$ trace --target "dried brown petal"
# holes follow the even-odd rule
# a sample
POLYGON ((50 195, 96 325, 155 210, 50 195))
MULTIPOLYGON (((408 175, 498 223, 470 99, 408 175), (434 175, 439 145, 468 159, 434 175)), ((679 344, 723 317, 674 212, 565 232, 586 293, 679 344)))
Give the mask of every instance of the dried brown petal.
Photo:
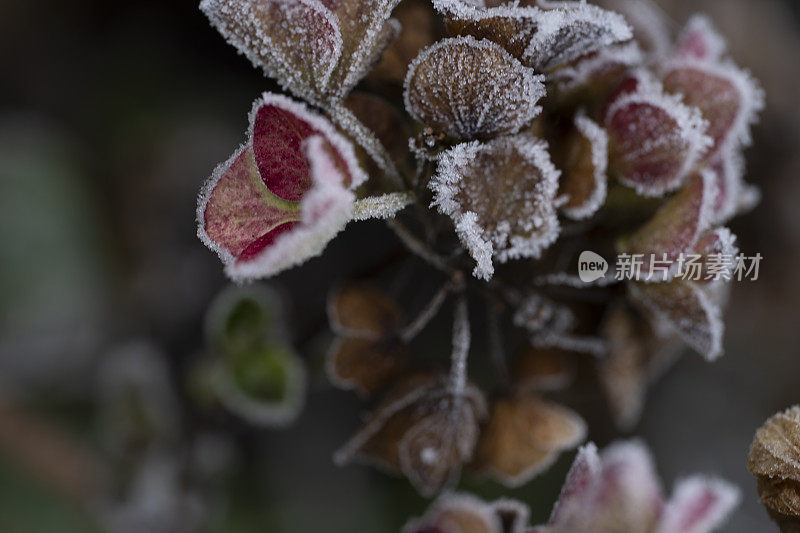
POLYGON ((366 423, 334 457, 338 465, 360 460, 394 472, 401 473, 424 495, 431 495, 441 490, 457 477, 462 463, 470 459, 478 436, 478 422, 485 416, 486 406, 482 393, 474 386, 468 384, 463 395, 454 395, 445 376, 412 376, 396 386, 376 409, 366 423))
POLYGON ((586 430, 585 424, 578 414, 567 408, 532 395, 520 395, 510 398, 497 400, 493 406, 489 423, 482 433, 478 447, 478 465, 509 487, 520 486, 550 466, 561 452, 576 446, 585 438, 586 430))
POLYGON ((395 302, 380 290, 368 285, 351 285, 334 290, 329 297, 328 306, 328 312, 329 320, 334 331, 343 336, 360 338, 377 339, 389 336, 398 330, 402 324, 402 315, 395 302))
POLYGON ((556 214, 555 198, 557 191, 559 173, 550 161, 546 143, 527 135, 522 134, 512 137, 501 137, 484 144, 477 142, 460 144, 443 154, 439 161, 438 171, 429 184, 434 193, 434 203, 442 213, 451 217, 461 240, 477 263, 473 275, 488 280, 494 273, 493 259, 501 263, 520 258, 536 258, 557 239, 560 227, 556 214))
POLYGON ((563 172, 560 184, 560 194, 565 195, 568 199, 562 210, 569 218, 582 219, 592 216, 602 205, 606 199, 607 185, 608 147, 608 135, 602 128, 583 114, 578 114, 575 119, 574 127, 564 141, 561 153, 562 157, 557 160, 557 166, 563 172))
POLYGON ((478 41, 470 36, 442 40, 421 52, 410 65, 405 84, 405 106, 415 119, 439 132, 464 140, 494 136, 501 133, 514 133, 533 119, 542 109, 535 104, 545 93, 543 79, 524 67, 501 47, 490 41, 478 41))
POLYGON ((393 340, 374 340, 358 338, 343 338, 336 340, 326 358, 326 370, 330 381, 336 386, 343 389, 355 389, 363 397, 369 396, 381 389, 395 376, 402 367, 405 361, 405 352, 400 342, 393 340))

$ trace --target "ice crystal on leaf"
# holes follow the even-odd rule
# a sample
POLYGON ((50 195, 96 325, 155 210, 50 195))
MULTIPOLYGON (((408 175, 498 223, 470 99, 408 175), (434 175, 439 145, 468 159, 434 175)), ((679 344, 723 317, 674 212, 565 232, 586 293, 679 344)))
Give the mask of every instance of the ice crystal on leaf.
POLYGON ((467 384, 462 393, 454 393, 445 377, 417 375, 407 378, 398 384, 377 407, 364 426, 335 456, 335 462, 342 464, 355 460, 362 460, 392 472, 401 473, 424 495, 431 495, 439 491, 457 478, 461 465, 471 459, 478 435, 478 424, 486 415, 486 404, 482 393, 475 385, 467 384))
POLYGON ((271 276, 321 253, 325 246, 345 225, 350 218, 355 197, 351 191, 367 179, 356 161, 352 145, 325 120, 302 105, 282 96, 266 94, 254 104, 250 117, 249 140, 229 160, 218 167, 201 193, 198 208, 199 234, 204 243, 219 254, 230 277, 239 280, 271 276))
POLYGON ((607 188, 608 136, 606 132, 582 113, 576 116, 573 129, 561 148, 564 156, 556 161, 563 174, 560 191, 561 195, 566 195, 568 199, 562 210, 569 218, 582 219, 590 217, 602 206, 606 199, 607 188))
POLYGON ((679 97, 665 94, 657 85, 639 81, 634 92, 626 92, 616 97, 606 112, 605 125, 610 137, 610 168, 620 181, 647 196, 658 196, 678 188, 700 157, 708 148, 712 141, 705 133, 707 125, 698 110, 684 105, 679 97))
POLYGON ((200 7, 226 39, 257 66, 263 68, 266 74, 277 79, 283 87, 297 96, 313 102, 320 102, 330 97, 342 99, 377 61, 382 51, 399 33, 397 22, 390 22, 389 17, 398 0, 346 0, 334 2, 318 0, 203 0, 200 7))
POLYGON ((477 277, 489 280, 494 272, 493 259, 501 263, 514 259, 539 257, 542 252, 557 239, 559 228, 555 204, 559 173, 550 160, 545 143, 526 134, 511 137, 501 137, 484 144, 477 141, 459 145, 442 154, 436 174, 429 185, 434 192, 434 203, 440 211, 453 219, 458 235, 477 263, 473 274, 477 277))
POLYGON ((632 37, 630 28, 621 16, 585 2, 509 2, 470 2, 466 0, 435 0, 434 5, 446 18, 451 32, 462 35, 470 35, 480 39, 488 39, 498 43, 525 65, 541 71, 547 71, 612 44, 628 40, 632 37))
POLYGON ((595 53, 583 57, 557 70, 549 78, 555 83, 559 92, 567 95, 579 91, 591 92, 593 95, 608 90, 611 85, 631 68, 637 67, 643 63, 643 54, 637 42, 631 42, 603 48, 595 53))
POLYGON ((738 502, 740 493, 735 487, 723 481, 696 476, 688 477, 678 483, 670 500, 665 499, 648 450, 638 441, 614 443, 600 454, 594 444, 589 444, 580 450, 568 474, 559 499, 554 508, 548 524, 534 528, 531 533, 615 533, 621 531, 647 533, 708 533, 719 527, 738 502))
POLYGON ((462 140, 489 137, 504 133, 515 133, 540 113, 541 109, 536 103, 545 93, 542 77, 525 68, 499 45, 486 40, 478 41, 469 36, 443 40, 422 51, 410 65, 405 85, 405 108, 419 121, 437 131, 462 140))

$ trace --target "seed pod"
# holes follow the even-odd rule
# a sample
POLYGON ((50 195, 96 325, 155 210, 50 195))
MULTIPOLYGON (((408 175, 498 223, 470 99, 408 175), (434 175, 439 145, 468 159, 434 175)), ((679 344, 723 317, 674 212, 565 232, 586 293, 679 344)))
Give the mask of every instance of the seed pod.
POLYGON ((748 464, 748 469, 757 477, 759 498, 784 533, 800 532, 800 450, 800 404, 770 418, 757 432, 750 449, 748 464))

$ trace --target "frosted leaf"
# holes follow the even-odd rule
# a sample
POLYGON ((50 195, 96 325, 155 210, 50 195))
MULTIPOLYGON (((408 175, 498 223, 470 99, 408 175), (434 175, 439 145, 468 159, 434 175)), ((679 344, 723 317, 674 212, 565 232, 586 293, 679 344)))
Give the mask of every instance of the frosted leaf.
POLYGON ((563 144, 562 156, 556 160, 562 173, 559 195, 567 195, 568 201, 561 209, 568 217, 578 220, 591 217, 605 202, 607 190, 608 140, 607 133, 581 112, 576 116, 573 129, 563 144))
POLYGON ((708 360, 715 360, 723 354, 722 340, 724 331, 724 325, 720 308, 702 288, 699 284, 683 280, 676 280, 666 283, 650 283, 634 282, 628 284, 630 297, 634 303, 641 307, 643 311, 652 315, 654 319, 678 334, 684 342, 708 360))
POLYGON ((664 70, 663 79, 665 91, 682 95, 685 104, 698 108, 709 125, 706 133, 713 139, 713 145, 706 155, 709 158, 724 149, 750 143, 750 125, 756 121, 758 112, 764 107, 764 93, 748 72, 739 69, 731 63, 714 63, 691 59, 668 62, 664 70))
POLYGON ((666 506, 658 525, 655 529, 655 533, 709 533, 719 528, 741 499, 740 491, 733 485, 721 480, 709 479, 699 476, 692 476, 679 482, 675 489, 672 497, 666 506))
POLYGON ((709 167, 713 173, 716 189, 716 194, 714 204, 713 222, 719 224, 727 222, 740 211, 742 200, 746 193, 746 185, 744 181, 745 162, 739 150, 725 149, 712 160, 709 167))
POLYGON ((262 68, 268 76, 275 77, 284 88, 300 97, 314 99, 326 91, 332 75, 342 55, 343 39, 338 19, 320 0, 203 0, 199 6, 224 37, 256 66, 262 68))
POLYGON ((678 96, 664 94, 657 85, 639 81, 634 92, 625 92, 610 104, 605 117, 605 126, 610 138, 610 168, 622 183, 631 187, 644 196, 659 196, 678 188, 712 141, 705 133, 707 126, 699 111, 683 104, 678 96))
POLYGON ((530 294, 520 302, 513 316, 513 322, 515 326, 526 329, 531 333, 539 333, 543 331, 564 332, 573 328, 576 320, 574 315, 569 308, 537 294, 530 294))
POLYGON ((414 202, 414 197, 412 193, 400 192, 389 193, 379 196, 364 198, 356 201, 351 218, 352 220, 361 221, 376 218, 381 219, 394 218, 396 214, 414 202))
POLYGON ((644 59, 643 53, 635 41, 603 48, 593 54, 579 59, 568 66, 558 69, 550 76, 551 80, 557 84, 558 89, 562 94, 583 89, 588 90, 597 90, 597 85, 606 86, 627 70, 641 65, 644 59))
POLYGON ((209 248, 216 251, 226 266, 226 272, 234 281, 271 276, 321 253, 325 246, 345 225, 350 218, 355 197, 351 191, 367 178, 358 165, 352 145, 323 118, 309 111, 306 107, 283 96, 266 93, 255 104, 250 116, 250 139, 229 160, 218 167, 201 192, 198 203, 198 235, 209 248))
MULTIPOLYGON (((350 94, 345 101, 345 106, 380 142, 396 167, 401 168, 408 164, 409 152, 408 140, 414 133, 410 120, 403 111, 403 107, 397 107, 384 98, 374 94, 357 91, 350 94)), ((377 188, 387 180, 370 180, 367 184, 367 193, 371 195, 388 192, 377 188)), ((377 175, 380 170, 370 157, 364 157, 368 175, 373 176, 377 175)), ((357 143, 365 142, 365 138, 353 137, 357 143)), ((351 127, 347 131, 354 131, 351 127)))
POLYGON ((749 451, 748 468, 754 475, 800 482, 800 426, 800 406, 795 406, 769 418, 757 431, 749 451))
POLYGON ((438 39, 440 32, 440 22, 432 10, 428 1, 418 0, 407 0, 399 4, 392 14, 394 18, 398 20, 402 27, 400 35, 385 52, 376 68, 370 73, 369 78, 379 80, 385 83, 402 86, 407 73, 408 66, 423 48, 431 45, 438 39))
POLYGON ((404 96, 406 109, 419 121, 437 131, 459 139, 470 139, 488 137, 503 133, 514 133, 527 124, 542 111, 535 103, 545 95, 543 79, 524 67, 501 47, 489 41, 478 41, 471 37, 444 39, 422 51, 410 65, 406 79, 404 96))
POLYGON ((396 303, 381 291, 369 286, 349 286, 332 292, 328 301, 328 316, 331 327, 338 336, 326 357, 326 370, 330 382, 341 389, 354 389, 363 396, 368 396, 380 389, 395 376, 405 362, 405 352, 397 337, 403 321, 402 314, 396 303))
POLYGON ((725 52, 727 47, 725 40, 717 31, 708 17, 704 15, 694 15, 687 23, 676 43, 672 54, 674 58, 706 60, 713 62, 719 61, 725 52))
POLYGON ((413 376, 398 384, 375 410, 361 430, 335 455, 334 460, 340 465, 356 460, 373 464, 383 469, 404 474, 421 494, 429 496, 439 491, 455 480, 463 462, 470 460, 478 434, 478 424, 486 415, 485 399, 479 389, 468 383, 460 394, 453 394, 446 377, 413 376))
POLYGON ((677 272, 680 255, 693 252, 700 235, 710 227, 713 217, 713 209, 716 191, 713 173, 705 171, 698 174, 692 174, 685 186, 679 193, 667 200, 648 222, 622 243, 621 250, 627 253, 644 255, 640 279, 648 281, 663 281, 665 275, 659 270, 654 270, 652 280, 649 276, 651 255, 660 260, 665 259, 671 263, 667 278, 671 279, 677 272))
POLYGON ((539 0, 538 4, 547 10, 537 19, 537 31, 533 36, 523 56, 523 61, 526 65, 543 70, 549 70, 616 43, 627 41, 633 37, 632 29, 621 15, 584 2, 554 1, 539 0))
POLYGON ((486 471, 507 487, 519 487, 552 465, 561 453, 578 445, 586 437, 586 425, 582 418, 570 409, 532 395, 519 395, 496 400, 488 423, 482 432, 479 442, 476 460, 479 468, 486 471))
POLYGON ((440 212, 452 218, 461 241, 476 261, 475 276, 487 280, 491 278, 494 272, 493 259, 501 263, 520 258, 536 258, 558 238, 559 228, 555 204, 559 173, 550 161, 546 143, 525 134, 516 136, 499 138, 484 144, 475 142, 458 145, 442 154, 436 174, 428 185, 434 193, 434 202, 440 212))
POLYGON ((263 68, 268 76, 275 77, 284 88, 300 97, 316 102, 330 96, 342 98, 378 60, 380 54, 397 34, 399 29, 396 23, 387 21, 398 0, 343 0, 339 2, 324 2, 317 0, 202 0, 200 7, 226 39, 257 66, 263 68))
POLYGON ((474 496, 463 493, 457 494, 449 493, 441 496, 432 504, 423 517, 412 520, 404 526, 403 533, 459 532, 482 533, 503 533, 503 525, 493 506, 474 496))
POLYGON ((634 38, 643 48, 647 55, 653 58, 662 58, 666 56, 672 47, 672 39, 669 25, 670 21, 668 15, 652 0, 599 0, 595 2, 606 8, 622 14, 633 29, 634 38))

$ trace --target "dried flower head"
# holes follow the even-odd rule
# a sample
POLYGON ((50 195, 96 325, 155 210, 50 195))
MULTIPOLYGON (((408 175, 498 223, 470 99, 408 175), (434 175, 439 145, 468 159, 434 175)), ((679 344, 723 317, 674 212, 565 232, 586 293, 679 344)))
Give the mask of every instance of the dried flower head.
POLYGON ((750 449, 748 461, 748 470, 758 478, 758 493, 761 501, 783 532, 794 532, 800 530, 800 450, 800 406, 796 406, 773 416, 757 431, 750 449))

